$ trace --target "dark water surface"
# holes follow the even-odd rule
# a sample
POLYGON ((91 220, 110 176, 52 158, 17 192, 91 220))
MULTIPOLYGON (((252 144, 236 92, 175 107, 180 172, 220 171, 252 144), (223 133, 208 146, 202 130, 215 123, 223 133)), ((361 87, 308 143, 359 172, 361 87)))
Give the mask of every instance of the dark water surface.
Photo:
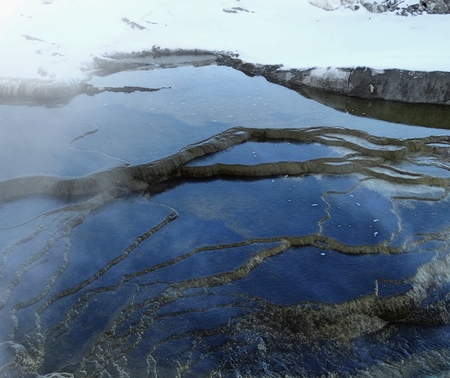
POLYGON ((0 377, 134 377, 265 376, 269 377, 362 376, 445 376, 450 370, 449 314, 450 302, 449 139, 450 130, 425 113, 437 107, 420 107, 417 126, 409 115, 403 119, 394 105, 390 116, 378 110, 356 116, 335 104, 335 110, 261 78, 250 78, 227 67, 207 66, 124 72, 91 80, 95 87, 135 86, 161 89, 151 92, 105 92, 93 96, 81 95, 61 107, 0 106, 0 377))

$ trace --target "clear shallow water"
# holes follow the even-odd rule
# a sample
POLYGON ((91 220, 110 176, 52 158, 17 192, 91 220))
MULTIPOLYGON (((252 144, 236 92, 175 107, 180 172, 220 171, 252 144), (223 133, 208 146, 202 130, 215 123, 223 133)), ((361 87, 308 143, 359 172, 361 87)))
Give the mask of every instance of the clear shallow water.
POLYGON ((2 163, 0 169, 0 177, 7 178, 25 174, 54 174, 62 176, 79 176, 126 163, 137 164, 144 163, 170 155, 190 143, 194 143, 232 127, 239 126, 270 128, 329 126, 363 130, 375 135, 400 138, 420 137, 429 135, 450 134, 447 130, 409 126, 353 116, 305 98, 286 88, 272 84, 259 77, 250 78, 228 67, 207 66, 203 67, 182 67, 175 69, 121 72, 111 76, 96 78, 91 83, 99 87, 108 86, 137 86, 163 89, 156 92, 115 93, 105 92, 94 96, 80 95, 68 104, 57 108, 27 107, 0 105, 0 112, 2 163), (131 134, 133 143, 123 143, 131 134))
POLYGON ((229 68, 210 66, 121 73, 91 81, 96 87, 133 86, 163 88, 155 92, 111 93, 77 97, 59 109, 0 105, 1 142, 0 223, 0 372, 20 377, 32 373, 72 376, 232 376, 275 376, 362 375, 379 376, 440 374, 450 370, 448 331, 448 299, 450 259, 448 245, 448 131, 404 125, 353 116, 325 106, 259 78, 250 78, 229 68), (28 184, 32 195, 18 196, 28 184), (55 182, 54 178, 78 178, 55 182))

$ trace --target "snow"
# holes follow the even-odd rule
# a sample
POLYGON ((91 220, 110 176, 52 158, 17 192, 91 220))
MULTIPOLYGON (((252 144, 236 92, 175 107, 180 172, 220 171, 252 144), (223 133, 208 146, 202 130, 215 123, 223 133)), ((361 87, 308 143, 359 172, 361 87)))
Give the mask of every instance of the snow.
POLYGON ((285 68, 340 67, 365 66, 381 70, 388 68, 427 71, 450 71, 450 40, 448 36, 449 15, 425 15, 404 17, 389 13, 374 14, 361 7, 356 11, 340 6, 338 0, 315 0, 316 4, 327 4, 335 10, 327 11, 302 0, 139 0, 0 0, 0 78, 49 79, 71 83, 86 79, 94 65, 94 58, 149 50, 154 46, 171 49, 198 49, 239 54, 239 58, 252 63, 271 64, 283 64, 285 68))

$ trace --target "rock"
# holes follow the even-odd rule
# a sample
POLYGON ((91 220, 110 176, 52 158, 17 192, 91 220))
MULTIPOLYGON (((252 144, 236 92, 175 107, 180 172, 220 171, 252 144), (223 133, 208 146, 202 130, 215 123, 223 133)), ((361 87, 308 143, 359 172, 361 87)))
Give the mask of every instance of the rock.
POLYGON ((422 0, 415 4, 411 4, 405 7, 400 7, 402 1, 398 0, 384 0, 380 2, 375 1, 355 0, 309 0, 309 3, 320 8, 328 11, 332 11, 342 7, 349 8, 353 10, 358 10, 362 6, 372 13, 397 12, 395 14, 404 16, 421 14, 425 12, 429 14, 450 14, 450 0, 422 0))
POLYGON ((269 66, 247 63, 235 58, 224 56, 218 56, 218 64, 230 66, 249 75, 259 75, 264 77, 268 80, 292 88, 310 88, 323 90, 331 93, 369 99, 377 99, 415 103, 441 104, 450 105, 450 73, 438 71, 431 72, 413 71, 396 69, 378 70, 366 67, 348 68, 334 68, 336 67, 285 70, 280 66, 273 65, 269 66))
POLYGON ((450 1, 448 0, 422 0, 421 3, 422 6, 428 14, 446 14, 450 13, 450 1))
POLYGON ((431 103, 450 104, 450 92, 449 88, 450 80, 450 73, 442 72, 423 72, 392 69, 382 71, 378 71, 368 68, 359 67, 352 70, 349 80, 349 95, 364 98, 374 98, 388 100, 400 101, 412 103, 431 103))
POLYGON ((337 9, 341 7, 343 7, 351 9, 355 11, 359 9, 360 8, 358 0, 309 0, 309 3, 315 6, 328 11, 332 11, 337 9))
POLYGON ((361 5, 371 12, 374 13, 382 13, 387 11, 388 9, 388 7, 382 4, 378 4, 376 1, 372 3, 361 0, 361 5))
POLYGON ((340 7, 342 4, 340 0, 309 0, 309 3, 315 6, 325 10, 330 11, 334 10, 340 7))

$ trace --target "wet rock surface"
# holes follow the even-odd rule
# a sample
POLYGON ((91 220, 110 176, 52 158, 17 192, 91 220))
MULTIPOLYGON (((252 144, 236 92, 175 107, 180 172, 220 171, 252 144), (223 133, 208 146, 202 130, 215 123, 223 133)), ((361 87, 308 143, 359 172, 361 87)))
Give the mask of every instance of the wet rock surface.
POLYGON ((300 70, 286 70, 280 65, 263 65, 248 63, 233 57, 221 55, 218 58, 218 64, 230 66, 249 75, 259 75, 264 77, 269 81, 295 89, 308 88, 318 89, 332 93, 368 99, 378 99, 411 103, 450 104, 450 73, 444 72, 429 72, 409 71, 396 69, 378 70, 365 67, 347 68, 315 68, 300 70))
POLYGON ((2 365, 2 376, 15 375, 64 373, 68 376, 152 376, 180 374, 184 376, 234 375, 315 376, 327 372, 343 376, 381 369, 388 360, 391 373, 414 363, 417 352, 423 360, 422 371, 434 368, 434 344, 447 351, 449 267, 448 231, 449 137, 433 137, 398 140, 340 128, 281 129, 233 128, 157 162, 106 171, 83 179, 54 181, 44 177, 30 186, 26 179, 2 181, 3 214, 12 213, 32 194, 48 208, 31 214, 27 206, 16 219, 5 217, 0 232, 10 237, 2 239, 2 346, 15 354, 2 365), (281 143, 281 149, 271 161, 257 162, 254 142, 258 144, 259 155, 281 143), (289 150, 311 148, 316 148, 296 162, 289 150), (424 326, 432 333, 415 344, 424 326), (239 163, 228 162, 234 154, 240 156, 239 163), (19 192, 29 186, 32 193, 19 192), (406 338, 408 345, 398 346, 406 338))

